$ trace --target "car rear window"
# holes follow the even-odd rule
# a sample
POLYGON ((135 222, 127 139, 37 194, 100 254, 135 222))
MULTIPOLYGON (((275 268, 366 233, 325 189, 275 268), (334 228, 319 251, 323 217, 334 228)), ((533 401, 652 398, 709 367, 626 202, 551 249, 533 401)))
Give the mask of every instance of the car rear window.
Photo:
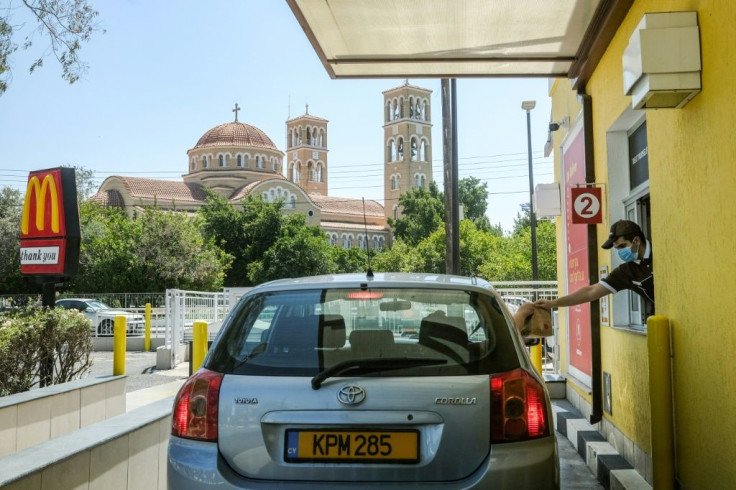
POLYGON ((371 376, 424 376, 482 374, 513 369, 519 364, 506 316, 494 297, 466 290, 418 289, 320 289, 256 294, 244 297, 226 320, 204 365, 209 369, 228 374, 290 376, 311 376, 338 364, 361 359, 383 359, 436 360, 436 363, 407 363, 407 367, 396 366, 380 372, 350 373, 371 376))

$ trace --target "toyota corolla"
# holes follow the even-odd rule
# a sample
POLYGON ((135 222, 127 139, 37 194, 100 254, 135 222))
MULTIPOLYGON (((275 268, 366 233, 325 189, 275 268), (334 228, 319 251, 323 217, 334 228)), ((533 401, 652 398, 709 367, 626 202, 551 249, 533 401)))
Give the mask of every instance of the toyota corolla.
POLYGON ((347 488, 410 487, 428 489, 492 488, 536 489, 559 488, 559 465, 550 404, 545 385, 530 363, 524 345, 501 298, 487 282, 474 278, 438 275, 385 273, 326 276, 276 281, 251 289, 227 317, 200 370, 187 380, 175 398, 168 458, 168 488, 347 488), (408 328, 418 326, 416 336, 401 335, 408 328))

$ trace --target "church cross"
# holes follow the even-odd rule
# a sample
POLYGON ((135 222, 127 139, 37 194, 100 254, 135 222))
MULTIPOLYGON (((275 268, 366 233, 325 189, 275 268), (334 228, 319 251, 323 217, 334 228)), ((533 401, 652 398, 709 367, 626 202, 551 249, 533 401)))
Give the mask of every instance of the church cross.
POLYGON ((309 105, 308 107, 308 104, 306 104, 305 115, 308 115, 309 114, 308 109, 309 105))
POLYGON ((233 110, 231 111, 235 113, 235 122, 238 122, 238 112, 240 109, 240 108, 236 102, 233 110))

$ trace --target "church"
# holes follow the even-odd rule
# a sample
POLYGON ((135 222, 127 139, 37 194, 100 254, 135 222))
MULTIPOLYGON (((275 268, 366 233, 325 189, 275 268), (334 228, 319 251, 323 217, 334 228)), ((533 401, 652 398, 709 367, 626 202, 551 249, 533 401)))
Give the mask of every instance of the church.
POLYGON ((326 119, 309 114, 308 105, 304 115, 287 120, 285 151, 280 150, 269 136, 255 126, 238 121, 238 105, 234 108, 235 120, 212 128, 205 132, 192 149, 188 150, 188 169, 181 182, 124 176, 109 176, 102 184, 92 200, 106 206, 124 207, 130 215, 149 206, 184 212, 194 212, 206 202, 205 188, 215 192, 237 207, 247 195, 260 195, 268 202, 283 200, 283 213, 304 213, 309 225, 318 226, 327 234, 331 245, 346 248, 382 248, 391 243, 392 235, 386 218, 399 218, 398 197, 412 187, 428 187, 432 179, 431 114, 431 90, 411 85, 407 83, 383 92, 384 108, 384 206, 376 201, 333 196, 329 195, 328 135, 326 119))

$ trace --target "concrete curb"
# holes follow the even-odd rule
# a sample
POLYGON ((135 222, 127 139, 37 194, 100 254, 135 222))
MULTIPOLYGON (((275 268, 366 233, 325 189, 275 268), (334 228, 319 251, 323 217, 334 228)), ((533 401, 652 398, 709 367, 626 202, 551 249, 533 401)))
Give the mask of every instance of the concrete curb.
POLYGON ((652 486, 636 471, 598 431, 597 425, 591 425, 567 400, 552 400, 552 406, 554 414, 553 418, 556 430, 570 441, 597 479, 606 489, 619 490, 651 490, 652 486))

